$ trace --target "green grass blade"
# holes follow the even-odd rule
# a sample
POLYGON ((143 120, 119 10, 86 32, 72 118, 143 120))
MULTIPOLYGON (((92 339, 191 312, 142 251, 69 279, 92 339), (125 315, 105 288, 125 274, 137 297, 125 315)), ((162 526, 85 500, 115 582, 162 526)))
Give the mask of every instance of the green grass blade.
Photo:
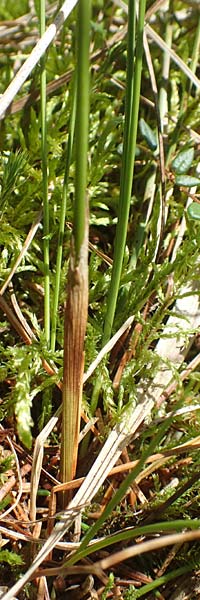
MULTIPOLYGON (((166 585, 169 581, 175 580, 182 575, 183 575, 192 571, 194 567, 195 566, 191 563, 187 565, 186 565, 168 573, 162 576, 157 578, 153 581, 148 584, 144 585, 140 590, 134 591, 134 600, 143 596, 149 592, 155 589, 156 589, 162 585, 166 585)), ((159 598, 161 596, 158 596, 158 600, 159 598)))
POLYGON ((60 214, 60 220, 58 242, 57 250, 56 269, 55 291, 54 292, 52 311, 51 341, 51 350, 54 351, 55 349, 56 337, 57 317, 59 297, 61 270, 62 261, 63 245, 65 226, 66 208, 69 171, 70 164, 74 137, 75 122, 76 106, 76 81, 75 79, 74 84, 71 114, 69 130, 69 135, 67 145, 66 159, 62 200, 60 214))
POLYGON ((128 55, 127 78, 126 112, 125 119, 125 136, 123 150, 123 158, 120 190, 119 211, 116 233, 113 266, 107 304, 107 311, 105 319, 103 339, 103 345, 107 342, 111 334, 120 282, 124 254, 126 239, 129 214, 135 154, 138 120, 142 66, 144 21, 145 15, 146 0, 141 0, 137 25, 137 40, 135 54, 135 67, 133 72, 133 61, 134 43, 135 27, 134 27, 136 3, 129 0, 128 21, 128 55))
POLYGON ((87 0, 80 0, 78 8, 78 35, 79 43, 77 65, 77 102, 76 125, 75 136, 76 134, 76 165, 75 188, 74 217, 74 232, 76 260, 78 260, 81 246, 84 239, 86 198, 87 176, 87 161, 88 139, 89 103, 89 88, 90 84, 89 61, 89 35, 90 19, 91 3, 87 0))
MULTIPOLYGON (((41 58, 41 145, 42 167, 43 191, 43 231, 44 235, 43 240, 44 266, 44 328, 46 341, 49 345, 50 335, 50 289, 49 266, 49 212, 48 189, 48 178, 47 155, 47 134, 46 111, 46 58, 45 54, 41 58)), ((45 31, 45 4, 44 0, 40 0, 40 36, 42 37, 45 31)))
MULTIPOLYGON (((119 543, 131 541, 141 536, 147 536, 172 532, 182 532, 186 529, 191 530, 198 530, 200 526, 200 520, 196 519, 193 520, 189 519, 178 520, 154 523, 150 525, 144 525, 133 527, 128 527, 123 530, 112 535, 107 535, 102 539, 95 541, 92 545, 85 548, 82 551, 78 550, 76 554, 73 558, 73 564, 77 562, 86 556, 89 556, 90 554, 98 552, 103 549, 119 543)), ((69 561, 68 560, 63 564, 63 568, 69 566, 69 561)), ((69 559, 72 565, 71 559, 69 559)))

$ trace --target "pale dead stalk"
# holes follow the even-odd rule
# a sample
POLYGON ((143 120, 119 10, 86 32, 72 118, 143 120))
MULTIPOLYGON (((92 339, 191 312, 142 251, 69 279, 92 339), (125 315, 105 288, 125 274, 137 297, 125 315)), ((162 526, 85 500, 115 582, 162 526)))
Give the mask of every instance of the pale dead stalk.
POLYGON ((34 222, 31 226, 30 230, 23 245, 22 249, 18 257, 6 280, 3 285, 0 289, 0 295, 3 295, 7 288, 9 283, 10 283, 12 278, 25 255, 36 233, 40 223, 42 215, 42 211, 41 209, 34 222))
POLYGON ((161 536, 157 539, 153 539, 145 541, 146 542, 136 543, 135 545, 115 553, 101 560, 96 562, 92 567, 91 572, 96 573, 98 572, 98 569, 105 570, 111 568, 115 565, 126 560, 135 556, 143 554, 148 552, 152 552, 164 547, 176 544, 184 544, 182 543, 198 540, 200 539, 200 528, 198 530, 167 535, 161 536))
POLYGON ((47 49, 63 25, 65 21, 77 3, 78 0, 65 0, 54 21, 47 29, 44 35, 40 39, 25 62, 19 70, 15 77, 9 85, 7 89, 2 96, 0 100, 0 118, 3 117, 5 112, 20 89, 32 71, 39 61, 41 57, 47 49))

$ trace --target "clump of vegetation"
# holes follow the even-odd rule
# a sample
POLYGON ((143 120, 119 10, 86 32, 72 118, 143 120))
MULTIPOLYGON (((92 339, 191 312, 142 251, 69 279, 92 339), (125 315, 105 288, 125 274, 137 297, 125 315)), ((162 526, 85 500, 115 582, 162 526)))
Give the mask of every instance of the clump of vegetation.
POLYGON ((45 8, 42 0, 31 5, 25 0, 18 7, 10 0, 3 0, 0 9, 1 30, 0 47, 1 72, 0 93, 1 144, 0 155, 1 259, 0 263, 1 355, 0 378, 1 397, 0 414, 1 421, 0 440, 2 446, 0 503, 2 527, 1 561, 11 567, 16 584, 2 597, 30 597, 38 586, 38 596, 58 598, 64 593, 74 598, 191 598, 198 598, 200 557, 199 550, 200 526, 198 507, 199 485, 199 289, 199 89, 200 13, 198 3, 187 0, 110 2, 81 0, 61 6, 49 1, 45 8))

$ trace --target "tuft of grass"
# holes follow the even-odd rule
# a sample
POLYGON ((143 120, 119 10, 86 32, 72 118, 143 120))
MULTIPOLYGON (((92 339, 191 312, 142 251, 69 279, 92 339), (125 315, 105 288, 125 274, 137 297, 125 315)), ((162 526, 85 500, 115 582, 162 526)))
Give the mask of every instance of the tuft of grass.
MULTIPOLYGON (((88 489, 92 485, 89 462, 106 449, 121 425, 128 429, 129 419, 150 402, 132 438, 127 438, 118 470, 107 475, 90 506, 79 506, 83 521, 80 548, 64 557, 60 548, 56 573, 63 571, 68 586, 69 569, 76 563, 76 581, 82 585, 82 560, 92 555, 96 586, 102 585, 102 597, 120 592, 123 598, 139 598, 153 592, 157 595, 173 597, 176 579, 187 573, 195 577, 200 565, 198 505, 199 426, 198 287, 199 271, 199 124, 200 120, 198 66, 200 20, 197 3, 173 2, 165 12, 162 3, 147 2, 140 0, 138 16, 136 2, 96 3, 90 18, 90 3, 80 0, 78 7, 78 35, 76 13, 71 14, 41 63, 44 86, 40 94, 39 69, 28 75, 24 87, 1 123, 0 185, 1 217, 0 306, 2 310, 0 353, 1 420, 5 427, 12 425, 19 442, 32 452, 32 434, 36 438, 45 418, 46 426, 41 432, 38 444, 45 442, 44 470, 41 474, 43 448, 35 443, 33 482, 41 480, 41 488, 49 491, 60 467, 58 456, 61 445, 61 472, 64 481, 74 478, 76 467, 88 477, 88 489), (131 315, 131 323, 91 378, 86 380, 82 395, 84 358, 87 369, 110 337, 131 315), (98 420, 81 447, 77 462, 81 409, 86 420, 95 414, 98 420), (63 384, 63 409, 62 427, 57 415, 51 419, 51 403, 57 409, 63 384), (135 588, 130 586, 128 550, 135 560, 135 588), (167 547, 166 535, 177 536, 181 549, 167 547), (102 552, 109 547, 111 563, 103 563, 102 552), (89 202, 90 233, 87 241, 87 198, 89 202), (120 582, 121 570, 128 574, 125 589, 120 582), (44 206, 44 226, 39 222, 42 202, 44 206), (32 223, 39 224, 32 238, 32 223), (143 43, 143 32, 152 43, 143 43), (43 165, 41 159, 41 129, 42 133, 43 165), (144 536, 143 547, 137 536, 144 536), (87 318, 89 279, 89 309, 87 318)), ((38 27, 38 12, 27 22, 25 13, 30 9, 23 1, 19 14, 10 1, 0 7, 1 18, 6 20, 25 15, 8 34, 3 27, 0 43, 2 61, 1 94, 14 76, 16 47, 21 61, 31 54, 35 23, 38 27)), ((31 566, 40 565, 53 535, 58 542, 62 520, 59 515, 57 524, 51 535, 52 519, 48 521, 47 542, 31 566)), ((112 444, 109 457, 104 455, 97 476, 113 456, 112 444)), ((13 502, 11 493, 2 500, 1 511, 13 502)), ((38 494, 37 504, 46 519, 46 506, 38 494)), ((66 510, 62 521, 71 527, 73 519, 66 510)), ((52 22, 52 6, 48 5, 46 19, 52 22)), ((51 568, 39 574, 55 577, 51 568)), ((23 501, 28 512, 29 496, 24 494, 23 501)), ((11 589, 5 600, 16 594, 11 589)), ((30 579, 27 569, 23 577, 30 579)))

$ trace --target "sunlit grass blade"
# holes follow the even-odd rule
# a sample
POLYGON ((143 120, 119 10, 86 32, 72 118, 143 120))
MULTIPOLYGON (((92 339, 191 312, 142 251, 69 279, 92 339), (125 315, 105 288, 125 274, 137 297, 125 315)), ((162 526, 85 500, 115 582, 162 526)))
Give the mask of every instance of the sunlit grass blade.
POLYGON ((135 44, 135 34, 136 2, 129 0, 128 17, 128 43, 127 66, 127 84, 125 121, 122 166, 120 190, 119 208, 115 242, 113 264, 110 287, 108 292, 107 309, 104 326, 103 345, 107 342, 111 334, 119 289, 127 232, 131 195, 132 186, 137 134, 142 66, 143 46, 143 36, 146 0, 142 0, 139 4, 139 12, 136 31, 137 32, 136 47, 135 44))
POLYGON ((55 349, 56 337, 57 317, 59 297, 61 270, 62 263, 63 245, 65 226, 66 207, 67 201, 68 184, 68 180, 71 157, 72 150, 74 138, 75 121, 76 105, 76 80, 74 81, 72 103, 71 116, 69 130, 69 135, 67 145, 67 149, 66 158, 62 200, 60 212, 60 220, 58 242, 57 251, 56 268, 56 272, 55 287, 52 305, 52 313, 51 336, 51 350, 54 351, 55 349))
MULTIPOLYGON (((49 345, 50 335, 50 289, 49 266, 49 212, 48 189, 48 179, 47 156, 47 130, 46 107, 46 57, 44 53, 41 59, 41 145, 42 167, 43 200, 43 242, 44 264, 44 328, 46 341, 49 345)), ((44 0, 40 0, 40 36, 42 37, 45 32, 45 4, 44 0)))

